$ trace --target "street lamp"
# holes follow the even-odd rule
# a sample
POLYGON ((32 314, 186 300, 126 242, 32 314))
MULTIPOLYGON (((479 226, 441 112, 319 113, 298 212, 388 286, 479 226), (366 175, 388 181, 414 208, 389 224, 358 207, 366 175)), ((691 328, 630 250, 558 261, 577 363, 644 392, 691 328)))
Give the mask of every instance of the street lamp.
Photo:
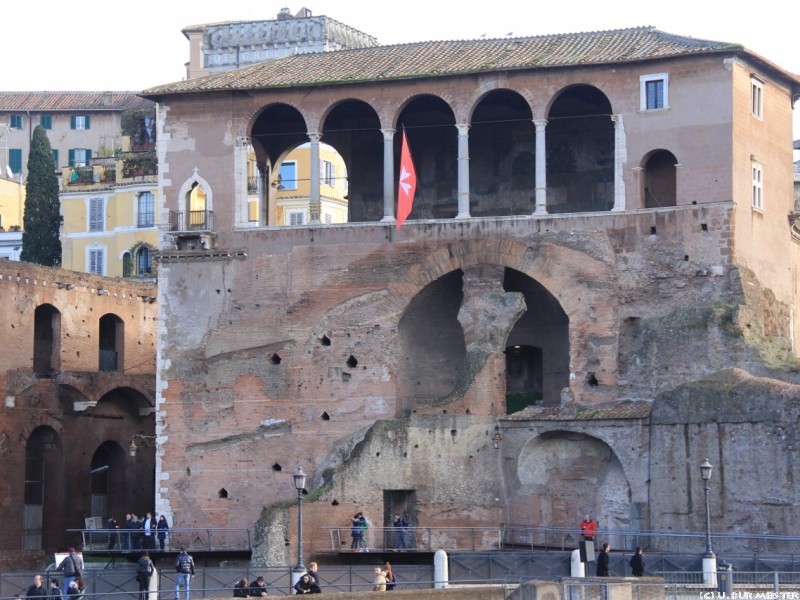
POLYGON ((713 467, 707 458, 700 465, 700 471, 704 486, 706 527, 706 549, 703 558, 703 567, 704 581, 707 585, 716 586, 716 572, 717 570, 716 557, 712 549, 711 540, 710 513, 709 495, 710 483, 713 467))
POLYGON ((134 457, 137 455, 138 447, 135 440, 138 438, 142 440, 155 440, 158 436, 148 436, 140 434, 134 434, 128 447, 128 452, 130 457, 134 457))
POLYGON ((305 487, 306 475, 299 467, 293 472, 294 484, 297 491, 298 513, 298 559, 295 568, 295 575, 293 585, 304 574, 306 569, 303 563, 303 530, 302 507, 302 495, 305 487))

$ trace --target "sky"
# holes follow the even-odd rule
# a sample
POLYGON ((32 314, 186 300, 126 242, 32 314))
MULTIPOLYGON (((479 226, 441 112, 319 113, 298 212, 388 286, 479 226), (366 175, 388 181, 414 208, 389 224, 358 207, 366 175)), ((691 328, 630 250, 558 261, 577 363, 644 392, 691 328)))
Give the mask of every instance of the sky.
MULTIPOLYGON (((797 43, 798 11, 791 0, 761 0, 751 8, 736 7, 728 0, 673 0, 669 3, 649 3, 637 0, 525 2, 501 0, 471 3, 451 0, 405 0, 378 2, 363 0, 305 0, 305 4, 268 0, 198 0, 188 3, 166 0, 135 0, 126 4, 85 0, 78 10, 44 10, 40 17, 8 20, 0 32, 0 91, 44 91, 139 90, 183 79, 190 45, 180 30, 191 25, 229 21, 274 19, 281 8, 287 7, 293 15, 305 5, 315 15, 325 15, 376 37, 381 44, 434 40, 516 37, 651 26, 673 34, 741 44, 788 71, 800 74, 800 47, 797 43)), ((795 110, 795 138, 800 138, 800 101, 795 110)))

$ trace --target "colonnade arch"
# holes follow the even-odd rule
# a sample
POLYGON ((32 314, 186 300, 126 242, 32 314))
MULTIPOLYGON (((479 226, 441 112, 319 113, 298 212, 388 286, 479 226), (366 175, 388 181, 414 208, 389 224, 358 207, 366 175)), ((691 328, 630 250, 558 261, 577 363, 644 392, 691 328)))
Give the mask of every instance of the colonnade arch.
MULTIPOLYGON (((302 144, 311 144, 311 163, 318 162, 319 143, 326 143, 337 149, 348 167, 348 222, 393 221, 402 129, 406 131, 417 174, 417 193, 410 219, 455 218, 617 210, 624 208, 618 149, 622 129, 606 95, 595 86, 579 84, 559 91, 548 105, 546 118, 537 118, 528 99, 514 89, 498 87, 475 99, 471 109, 454 111, 455 101, 426 93, 401 100, 395 108, 383 106, 380 114, 371 101, 346 97, 332 103, 324 116, 305 115, 300 108, 286 104, 272 104, 259 111, 247 128, 247 156, 236 160, 247 162, 246 177, 259 183, 249 185, 247 207, 238 211, 237 224, 281 225, 276 218, 274 190, 280 164, 288 151, 302 144)), ((310 168, 310 222, 319 222, 319 165, 310 168)))
POLYGON ((63 527, 62 516, 64 512, 65 492, 64 454, 60 435, 50 425, 41 425, 32 430, 25 443, 24 491, 23 506, 22 548, 30 550, 55 547, 62 534, 63 527))

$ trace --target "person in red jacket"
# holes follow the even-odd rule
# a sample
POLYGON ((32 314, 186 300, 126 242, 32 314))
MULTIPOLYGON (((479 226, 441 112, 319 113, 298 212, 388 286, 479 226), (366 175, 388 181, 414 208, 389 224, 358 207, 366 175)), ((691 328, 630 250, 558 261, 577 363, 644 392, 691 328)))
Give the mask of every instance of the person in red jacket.
POLYGON ((581 521, 580 526, 584 540, 589 541, 594 541, 596 533, 597 527, 597 523, 587 514, 585 516, 583 521, 581 521))

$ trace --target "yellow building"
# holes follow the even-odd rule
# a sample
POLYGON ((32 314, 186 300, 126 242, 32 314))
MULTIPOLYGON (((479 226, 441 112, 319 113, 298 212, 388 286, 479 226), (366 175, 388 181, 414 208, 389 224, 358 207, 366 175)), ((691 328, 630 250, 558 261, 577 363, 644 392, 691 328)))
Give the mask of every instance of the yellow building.
POLYGON ((0 232, 7 232, 22 228, 22 220, 24 211, 25 193, 25 186, 20 180, 18 175, 14 177, 10 178, 0 174, 0 232))
MULTIPOLYGON (((303 144, 290 152, 273 174, 270 183, 270 197, 276 199, 274 212, 269 221, 270 225, 285 226, 304 225, 312 220, 311 191, 311 150, 309 144, 303 144)), ((339 224, 348 222, 348 185, 347 170, 344 160, 334 148, 324 143, 320 146, 320 200, 319 219, 322 224, 339 224)), ((249 164, 248 191, 249 202, 248 206, 249 220, 252 224, 258 224, 260 211, 260 199, 267 196, 260 191, 255 163, 252 159, 249 164)))
POLYGON ((60 183, 61 191, 60 195, 63 220, 61 239, 62 245, 62 266, 67 269, 115 277, 137 277, 147 279, 155 276, 152 261, 153 252, 158 248, 159 236, 156 220, 157 190, 157 168, 154 157, 151 164, 139 164, 142 160, 120 159, 102 159, 87 167, 63 168, 60 183))

